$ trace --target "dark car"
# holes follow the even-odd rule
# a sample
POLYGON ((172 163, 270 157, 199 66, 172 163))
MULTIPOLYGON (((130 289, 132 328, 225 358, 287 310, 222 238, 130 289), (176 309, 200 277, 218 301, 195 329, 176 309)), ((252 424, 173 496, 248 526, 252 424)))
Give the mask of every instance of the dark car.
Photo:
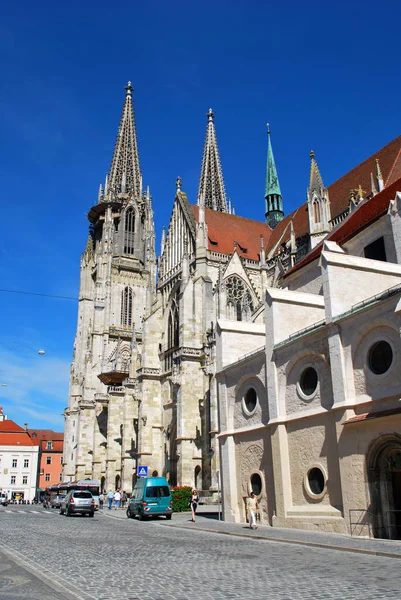
POLYGON ((66 516, 70 516, 74 514, 79 514, 83 515, 87 514, 91 517, 94 517, 95 507, 95 500, 90 491, 77 490, 73 490, 68 493, 66 497, 62 499, 60 507, 60 514, 65 514, 66 516))

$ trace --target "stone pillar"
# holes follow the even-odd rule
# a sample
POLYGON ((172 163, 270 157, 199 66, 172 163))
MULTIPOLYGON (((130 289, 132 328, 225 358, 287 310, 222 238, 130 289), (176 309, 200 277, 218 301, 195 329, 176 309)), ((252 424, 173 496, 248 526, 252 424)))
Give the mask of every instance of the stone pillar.
POLYGON ((117 475, 121 477, 121 452, 122 440, 123 418, 123 401, 125 388, 121 386, 109 386, 109 395, 107 435, 106 470, 106 483, 107 489, 115 489, 117 475))

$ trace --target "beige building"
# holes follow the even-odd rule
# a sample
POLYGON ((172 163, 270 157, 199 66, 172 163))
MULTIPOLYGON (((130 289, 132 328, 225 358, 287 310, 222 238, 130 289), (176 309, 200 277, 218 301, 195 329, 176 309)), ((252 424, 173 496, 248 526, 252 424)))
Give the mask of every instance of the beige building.
POLYGON ((259 499, 262 521, 270 525, 395 538, 401 538, 401 313, 401 178, 370 198, 361 200, 337 226, 301 261, 281 278, 280 288, 267 286, 265 298, 265 324, 256 332, 245 325, 219 321, 217 327, 217 370, 224 519, 236 521, 245 521, 244 499, 252 488, 259 499), (252 345, 254 350, 244 355, 243 349, 252 345))
MULTIPOLYGON (((91 227, 82 260, 78 315, 68 406, 65 411, 64 479, 99 479, 103 488, 121 487, 129 492, 135 482, 139 465, 149 467, 149 474, 166 475, 172 484, 195 485, 211 495, 217 490, 219 477, 223 480, 226 518, 243 519, 243 499, 251 481, 260 487, 265 522, 297 526, 311 525, 345 531, 349 517, 344 504, 345 481, 340 478, 345 457, 323 459, 328 444, 338 452, 334 436, 321 437, 326 430, 352 432, 366 423, 341 425, 366 408, 370 391, 360 392, 365 369, 360 366, 351 391, 353 341, 345 340, 352 318, 343 315, 359 302, 395 285, 399 267, 398 208, 387 216, 388 203, 395 198, 401 169, 401 136, 326 189, 312 152, 307 203, 285 217, 269 131, 264 220, 256 221, 237 216, 226 196, 212 110, 207 113, 206 136, 197 197, 191 205, 178 176, 168 230, 163 231, 160 256, 156 257, 152 199, 149 188, 143 191, 133 106, 133 87, 128 83, 111 168, 88 215, 91 227), (323 256, 346 261, 335 273, 353 273, 354 286, 346 291, 346 281, 327 279, 323 256), (303 365, 301 354, 308 347, 310 368, 307 379, 317 377, 316 389, 308 395, 300 392, 297 377, 303 365), (340 375, 331 373, 336 359, 346 371, 345 393, 338 390, 340 375), (381 259, 380 285, 362 265, 372 265, 381 259), (336 285, 346 295, 337 308, 330 307, 336 285), (348 234, 348 229, 362 214, 367 218, 348 234), (318 489, 323 480, 323 490, 313 497, 307 485, 318 489), (297 332, 324 321, 320 326, 301 335, 297 332), (297 461, 289 460, 304 445, 297 461), (322 255, 323 240, 337 245, 326 246, 322 255), (364 207, 374 207, 366 217, 364 207), (223 462, 220 466, 219 435, 223 462)), ((384 410, 394 410, 395 398, 377 401, 384 410)), ((351 508, 366 509, 359 497, 351 497, 351 508)), ((381 506, 395 506, 396 500, 381 500, 381 506)))

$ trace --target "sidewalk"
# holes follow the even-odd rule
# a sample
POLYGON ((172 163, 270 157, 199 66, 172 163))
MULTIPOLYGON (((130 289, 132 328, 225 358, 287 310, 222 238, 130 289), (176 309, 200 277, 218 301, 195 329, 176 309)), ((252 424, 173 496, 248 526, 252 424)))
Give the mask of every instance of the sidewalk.
MULTIPOLYGON (((191 512, 174 513, 171 521, 158 520, 159 525, 170 527, 196 530, 219 534, 283 543, 288 543, 312 547, 342 551, 354 552, 374 556, 378 556, 401 559, 401 540, 390 540, 357 538, 346 535, 295 529, 286 529, 270 527, 265 525, 259 525, 257 530, 252 530, 244 523, 232 523, 219 520, 215 506, 199 505, 195 524, 191 522, 191 512)), ((127 519, 125 509, 110 510, 106 508, 102 511, 104 516, 122 519, 127 519)))

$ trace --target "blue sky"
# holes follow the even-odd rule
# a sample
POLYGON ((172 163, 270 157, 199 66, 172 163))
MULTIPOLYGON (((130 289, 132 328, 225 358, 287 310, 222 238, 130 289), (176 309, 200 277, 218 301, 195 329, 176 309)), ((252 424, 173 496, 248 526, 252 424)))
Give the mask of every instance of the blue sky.
MULTIPOLYGON (((315 3, 220 0, 209 4, 202 2, 93 2, 22 2, 3 5, 0 27, 0 153, 1 201, 3 222, 0 249, 0 288, 77 298, 79 281, 79 262, 88 234, 87 212, 96 201, 98 186, 110 165, 127 80, 132 79, 143 184, 151 186, 159 248, 161 225, 168 225, 178 174, 191 202, 195 202, 205 133, 207 109, 213 107, 226 188, 238 215, 263 220, 267 120, 271 123, 272 139, 286 214, 304 202, 309 173, 309 150, 314 149, 326 186, 401 133, 399 21, 401 14, 399 1, 315 3)), ((68 402, 68 380, 77 315, 76 301, 0 292, 0 381, 0 404, 14 421, 34 427, 63 428, 62 412, 68 402), (36 353, 41 347, 47 352, 43 357, 36 353)))

